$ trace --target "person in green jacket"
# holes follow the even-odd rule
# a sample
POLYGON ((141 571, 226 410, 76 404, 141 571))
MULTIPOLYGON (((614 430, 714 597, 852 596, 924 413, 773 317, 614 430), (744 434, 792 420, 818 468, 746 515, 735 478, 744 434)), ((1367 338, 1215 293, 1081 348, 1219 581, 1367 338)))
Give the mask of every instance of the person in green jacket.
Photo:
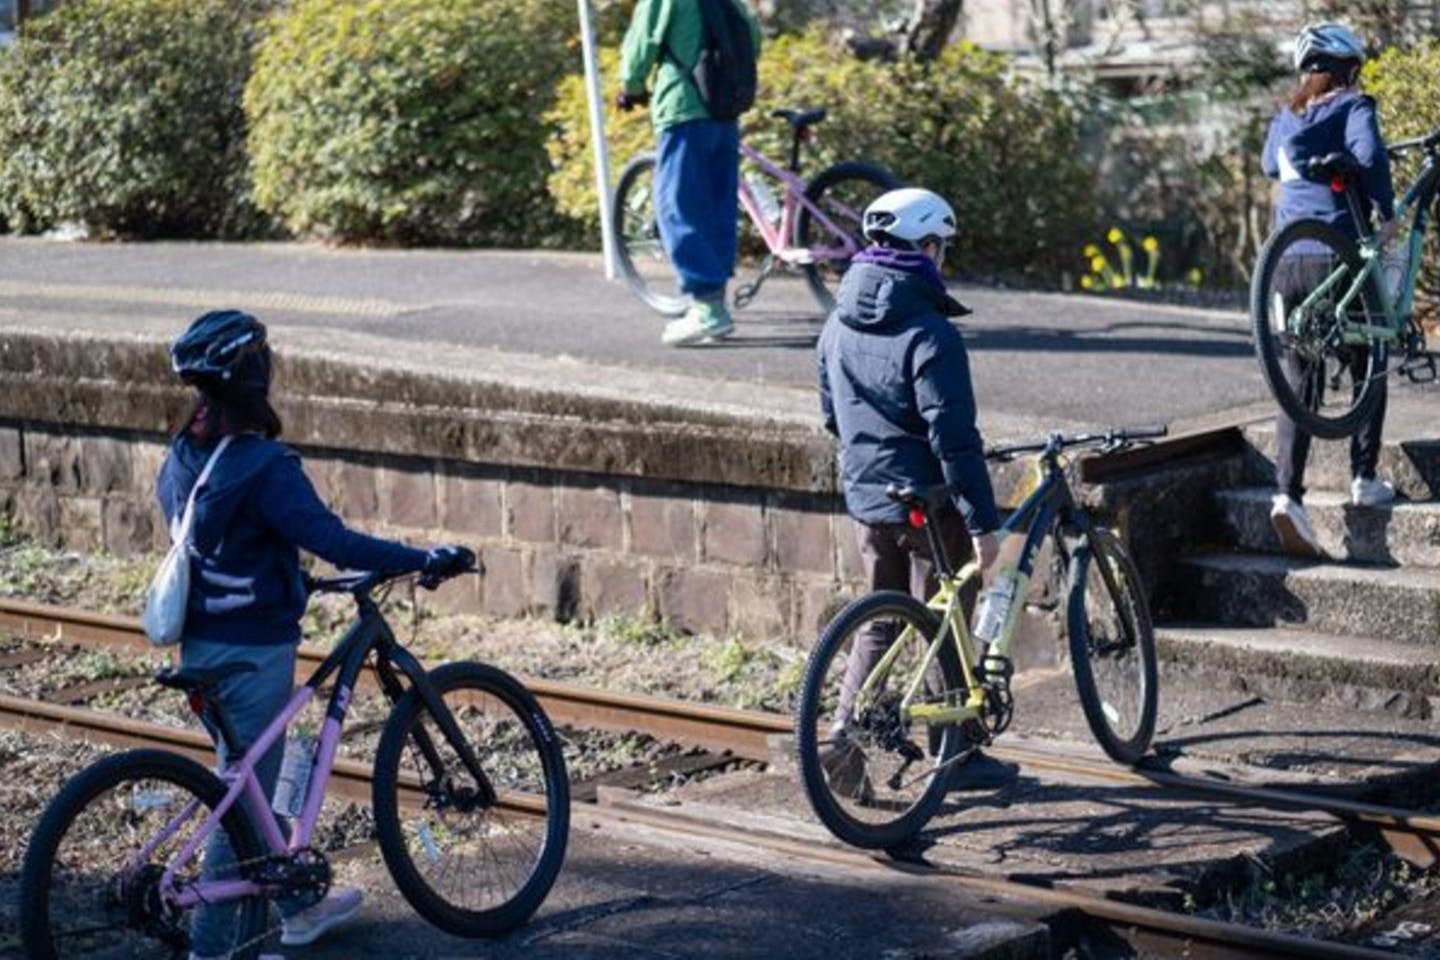
MULTIPOLYGON (((678 275, 679 290, 691 298, 691 306, 681 318, 668 323, 662 335, 662 343, 676 346, 721 339, 733 333, 733 324, 725 304, 726 286, 735 268, 738 238, 738 122, 713 118, 690 73, 701 53, 704 24, 699 0, 639 0, 622 45, 622 88, 615 101, 622 111, 649 103, 657 141, 657 161, 654 180, 656 210, 661 239, 678 275), (646 92, 653 72, 653 95, 646 92)), ((759 23, 742 0, 720 0, 734 4, 748 22, 754 51, 758 54, 761 41, 759 23)))

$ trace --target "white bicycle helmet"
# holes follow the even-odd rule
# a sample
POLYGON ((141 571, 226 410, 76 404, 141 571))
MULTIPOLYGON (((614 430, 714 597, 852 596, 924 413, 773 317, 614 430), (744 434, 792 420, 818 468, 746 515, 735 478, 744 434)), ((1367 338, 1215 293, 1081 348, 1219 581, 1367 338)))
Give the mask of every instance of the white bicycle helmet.
POLYGON ((1312 66, 1325 61, 1352 61, 1363 62, 1365 58, 1364 44, 1349 28, 1335 22, 1323 22, 1306 26, 1296 38, 1293 53, 1293 63, 1297 71, 1304 72, 1312 66))
POLYGON ((951 205, 934 192, 919 188, 903 188, 887 192, 871 203, 864 212, 862 226, 865 237, 873 242, 900 241, 913 247, 929 239, 948 240, 956 235, 957 229, 955 214, 951 205))

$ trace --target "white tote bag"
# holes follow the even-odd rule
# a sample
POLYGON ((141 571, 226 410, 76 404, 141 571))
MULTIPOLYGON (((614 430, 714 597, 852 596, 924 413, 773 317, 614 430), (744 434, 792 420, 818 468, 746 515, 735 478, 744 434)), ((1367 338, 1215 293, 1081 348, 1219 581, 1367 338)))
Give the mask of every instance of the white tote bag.
POLYGON ((188 601, 190 577, 191 538, 196 497, 207 482, 213 467, 232 438, 225 436, 209 458, 191 490, 184 511, 171 525, 172 545, 160 565, 148 588, 141 623, 151 643, 157 647, 175 644, 182 637, 188 601))

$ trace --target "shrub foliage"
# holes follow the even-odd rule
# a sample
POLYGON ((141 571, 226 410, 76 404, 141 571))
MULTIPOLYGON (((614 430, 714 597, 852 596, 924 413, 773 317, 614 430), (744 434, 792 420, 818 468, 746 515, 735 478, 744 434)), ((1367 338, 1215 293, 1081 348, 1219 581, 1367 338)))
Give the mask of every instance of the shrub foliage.
POLYGON ((242 98, 259 7, 259 0, 71 0, 49 15, 32 20, 17 44, 0 59, 0 215, 18 230, 40 230, 62 221, 81 221, 97 233, 145 236, 241 236, 257 228, 257 218, 247 199, 249 193, 242 98))
POLYGON ((246 97, 257 203, 295 232, 350 241, 415 244, 541 244, 556 224, 544 183, 546 126, 540 121, 558 79, 570 64, 574 6, 547 0, 299 0, 276 18, 262 43, 246 97))

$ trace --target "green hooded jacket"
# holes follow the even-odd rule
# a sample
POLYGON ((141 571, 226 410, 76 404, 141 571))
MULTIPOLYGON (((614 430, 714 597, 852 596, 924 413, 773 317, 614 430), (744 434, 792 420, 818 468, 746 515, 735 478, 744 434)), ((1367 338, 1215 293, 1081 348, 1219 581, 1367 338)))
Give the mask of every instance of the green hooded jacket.
MULTIPOLYGON (((650 103, 652 121, 657 131, 691 120, 710 118, 687 69, 675 63, 694 64, 700 55, 703 25, 698 0, 638 0, 622 46, 621 77, 623 90, 635 95, 645 91, 652 72, 658 67, 650 103)), ((761 35, 758 20, 743 0, 733 0, 749 23, 756 54, 760 51, 761 35)))

